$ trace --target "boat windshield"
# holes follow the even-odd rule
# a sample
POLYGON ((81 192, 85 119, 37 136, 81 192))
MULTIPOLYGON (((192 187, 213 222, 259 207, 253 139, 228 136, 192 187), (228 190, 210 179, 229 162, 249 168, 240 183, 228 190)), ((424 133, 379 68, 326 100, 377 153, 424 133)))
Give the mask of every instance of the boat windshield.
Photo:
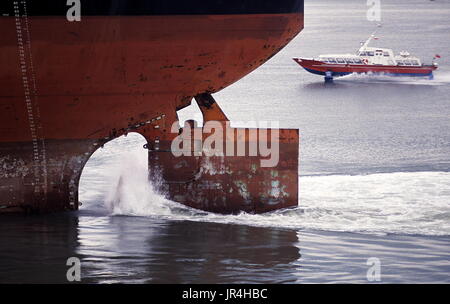
POLYGON ((345 60, 342 58, 337 58, 337 62, 340 63, 345 63, 345 60))

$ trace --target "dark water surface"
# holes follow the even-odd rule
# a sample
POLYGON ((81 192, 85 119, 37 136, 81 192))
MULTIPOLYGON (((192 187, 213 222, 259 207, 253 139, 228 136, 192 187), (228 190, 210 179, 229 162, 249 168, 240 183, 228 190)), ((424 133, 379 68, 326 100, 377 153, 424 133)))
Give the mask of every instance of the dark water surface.
MULTIPOLYGON (((382 26, 376 46, 393 48, 395 52, 407 50, 429 63, 435 54, 443 55, 434 80, 357 76, 351 76, 337 80, 331 85, 325 85, 320 77, 306 73, 292 61, 291 57, 312 57, 327 53, 353 53, 375 28, 375 24, 366 20, 366 0, 329 1, 321 0, 306 2, 306 28, 291 44, 260 69, 214 96, 235 125, 246 125, 255 120, 278 121, 282 127, 299 129, 302 136, 300 166, 300 199, 298 208, 262 215, 222 216, 195 211, 165 200, 146 183, 146 155, 142 147, 144 139, 135 134, 111 142, 93 156, 84 171, 80 187, 80 197, 84 204, 78 213, 41 216, 14 216, 0 218, 0 282, 66 282, 66 262, 69 257, 80 257, 83 283, 280 283, 367 282, 368 258, 377 258, 381 263, 381 283, 450 283, 450 55, 450 1, 401 0, 397 1, 382 0, 382 26), (119 194, 115 186, 121 176, 124 188, 119 194), (112 207, 109 202, 119 197, 121 203, 112 207)), ((198 108, 181 111, 182 118, 199 117, 198 108)))
POLYGON ((0 247, 2 253, 0 282, 41 283, 66 283, 67 257, 77 256, 82 260, 82 282, 87 283, 285 283, 362 283, 367 282, 366 275, 368 268, 366 262, 369 257, 378 257, 382 263, 382 281, 392 283, 449 282, 449 237, 433 237, 394 235, 382 236, 348 233, 301 231, 290 229, 255 227, 244 225, 183 221, 170 221, 139 217, 107 217, 66 214, 62 215, 28 218, 19 217, 2 220, 0 236, 2 240, 0 247))

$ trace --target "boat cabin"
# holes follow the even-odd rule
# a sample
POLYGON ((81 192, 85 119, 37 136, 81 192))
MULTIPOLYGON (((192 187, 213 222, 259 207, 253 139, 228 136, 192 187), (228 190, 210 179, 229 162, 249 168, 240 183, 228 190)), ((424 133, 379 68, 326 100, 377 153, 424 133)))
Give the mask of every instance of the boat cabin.
POLYGON ((402 51, 399 55, 395 57, 398 66, 421 66, 422 64, 420 59, 416 57, 411 56, 408 52, 402 51))
POLYGON ((381 48, 367 47, 361 50, 357 53, 361 58, 369 64, 380 65, 387 65, 410 66, 421 66, 422 64, 419 58, 412 56, 407 52, 401 52, 396 57, 391 49, 381 48))
POLYGON ((398 55, 396 57, 391 49, 367 47, 358 51, 357 55, 349 54, 338 54, 320 55, 318 60, 325 63, 336 64, 344 64, 361 65, 365 64, 374 65, 387 65, 394 66, 392 65, 405 66, 422 66, 421 60, 419 58, 412 56, 407 52, 402 52, 398 55))
POLYGON ((364 59, 368 64, 381 65, 396 65, 396 62, 394 54, 392 50, 391 49, 381 48, 369 47, 365 47, 358 52, 358 55, 364 59))

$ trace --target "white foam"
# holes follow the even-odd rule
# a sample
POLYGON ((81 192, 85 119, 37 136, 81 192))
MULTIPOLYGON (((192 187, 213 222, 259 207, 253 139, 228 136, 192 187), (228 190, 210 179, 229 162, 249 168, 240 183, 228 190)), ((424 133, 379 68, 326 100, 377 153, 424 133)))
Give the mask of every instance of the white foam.
MULTIPOLYGON (((241 214, 236 216, 224 216, 215 214, 183 216, 184 219, 224 223, 243 224, 255 226, 269 226, 283 228, 305 229, 383 234, 389 233, 400 234, 443 235, 450 235, 450 174, 442 172, 419 172, 415 173, 396 173, 378 174, 363 176, 327 176, 301 177, 300 206, 294 209, 284 210, 262 215, 241 214)), ((171 218, 177 218, 176 214, 172 214, 171 218)))

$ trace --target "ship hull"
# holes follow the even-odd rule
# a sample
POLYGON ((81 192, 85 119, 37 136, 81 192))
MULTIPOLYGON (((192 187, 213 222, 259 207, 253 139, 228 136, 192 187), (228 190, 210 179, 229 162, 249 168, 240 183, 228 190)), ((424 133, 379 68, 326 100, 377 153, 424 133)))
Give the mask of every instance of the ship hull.
MULTIPOLYGON (((31 210, 35 212, 74 210, 78 208, 78 182, 84 165, 95 151, 108 141, 130 132, 138 132, 148 140, 172 140, 171 127, 177 120, 176 111, 189 105, 193 97, 203 93, 214 93, 230 85, 261 65, 294 38, 303 27, 303 1, 286 1, 276 9, 272 6, 260 7, 256 1, 231 1, 232 5, 222 8, 219 1, 211 1, 205 6, 197 5, 197 10, 174 1, 171 7, 160 1, 153 1, 160 6, 144 7, 149 13, 126 5, 112 8, 108 1, 99 1, 106 6, 92 5, 82 10, 81 22, 68 22, 58 6, 49 12, 29 1, 21 1, 16 10, 3 3, 0 8, 12 10, 0 18, 0 147, 0 212, 31 210), (238 6, 239 2, 246 2, 247 6, 238 6)), ((188 205, 196 206, 195 198, 188 205)), ((138 1, 142 6, 149 1, 138 1)))
POLYGON ((295 63, 296 62, 306 70, 311 73, 318 75, 326 76, 328 71, 333 77, 337 77, 349 75, 354 73, 357 74, 377 74, 391 76, 425 77, 430 77, 437 68, 436 66, 422 66, 418 67, 410 66, 400 66, 394 65, 390 66, 382 65, 363 65, 341 64, 330 64, 315 60, 294 58, 295 63))

